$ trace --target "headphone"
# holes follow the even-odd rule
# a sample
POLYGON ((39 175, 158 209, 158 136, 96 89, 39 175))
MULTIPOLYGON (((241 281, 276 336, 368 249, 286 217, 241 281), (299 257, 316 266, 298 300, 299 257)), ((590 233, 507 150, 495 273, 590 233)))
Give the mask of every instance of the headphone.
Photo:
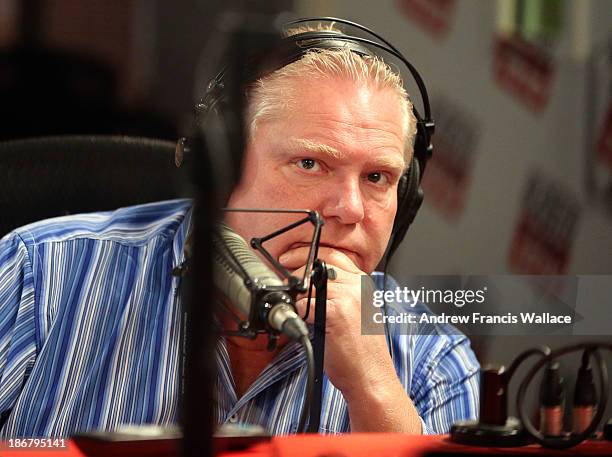
MULTIPOLYGON (((394 57, 404 64, 412 76, 419 90, 423 106, 423 117, 413 105, 413 113, 416 118, 416 135, 414 145, 414 155, 408 168, 398 181, 397 210, 391 235, 384 258, 388 260, 398 247, 415 217, 423 201, 422 178, 427 162, 431 157, 433 150, 431 139, 436 127, 432 119, 429 99, 424 82, 415 67, 388 41, 365 26, 346 20, 330 17, 313 17, 289 21, 282 26, 283 31, 307 22, 342 24, 366 33, 367 38, 336 31, 310 31, 299 33, 286 37, 280 37, 274 48, 251 58, 243 69, 242 80, 251 83, 283 67, 299 60, 309 51, 348 49, 358 55, 383 58, 377 52, 382 51, 394 57)), ((228 67, 227 66, 210 81, 204 94, 196 106, 196 122, 200 122, 209 113, 218 109, 227 99, 226 91, 228 67)), ((185 142, 181 139, 177 146, 177 156, 181 153, 185 142)))

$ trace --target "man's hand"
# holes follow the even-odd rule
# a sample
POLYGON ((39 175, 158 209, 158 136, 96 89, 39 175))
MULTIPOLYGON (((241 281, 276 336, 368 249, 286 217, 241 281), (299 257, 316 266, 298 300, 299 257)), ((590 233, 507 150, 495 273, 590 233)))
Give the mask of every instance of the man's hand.
MULTIPOLYGON (((415 408, 398 379, 388 349, 384 332, 379 335, 362 335, 361 330, 361 277, 365 275, 344 252, 328 247, 319 247, 319 257, 336 270, 337 278, 328 282, 325 363, 325 370, 330 380, 342 393, 348 405, 352 431, 399 431, 413 433, 421 433, 421 423, 415 408)), ((278 259, 281 263, 299 277, 303 275, 309 247, 299 247, 290 250, 278 259)), ((303 315, 307 298, 303 297, 297 303, 299 313, 303 315)), ((368 277, 373 291, 374 285, 368 277)), ((315 315, 311 312, 310 319, 315 315)))

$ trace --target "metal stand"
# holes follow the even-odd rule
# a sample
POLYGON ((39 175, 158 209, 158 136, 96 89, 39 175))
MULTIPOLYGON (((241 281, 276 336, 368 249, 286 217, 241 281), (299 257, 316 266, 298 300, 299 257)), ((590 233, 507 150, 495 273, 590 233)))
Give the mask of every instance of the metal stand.
POLYGON ((316 291, 314 334, 314 339, 313 348, 315 364, 315 376, 312 406, 310 404, 308 428, 308 433, 318 433, 319 429, 322 404, 323 372, 324 364, 325 338, 326 316, 327 291, 328 271, 325 264, 322 260, 317 259, 314 264, 313 270, 312 281, 316 291))

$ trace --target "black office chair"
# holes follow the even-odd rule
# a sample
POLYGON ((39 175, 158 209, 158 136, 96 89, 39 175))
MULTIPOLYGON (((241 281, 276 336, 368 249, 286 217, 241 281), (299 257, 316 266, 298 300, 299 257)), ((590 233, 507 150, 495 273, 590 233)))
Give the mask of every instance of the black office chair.
POLYGON ((190 196, 188 192, 189 166, 175 167, 174 160, 175 144, 169 141, 116 136, 62 136, 17 140, 0 143, 0 237, 19 226, 42 219, 62 215, 113 209, 143 203, 190 196))

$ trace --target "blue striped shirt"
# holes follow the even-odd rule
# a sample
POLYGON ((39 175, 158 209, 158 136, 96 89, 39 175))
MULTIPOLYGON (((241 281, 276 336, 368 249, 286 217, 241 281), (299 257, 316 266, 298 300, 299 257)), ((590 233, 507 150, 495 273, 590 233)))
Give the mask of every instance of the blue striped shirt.
MULTIPOLYGON (((81 431, 101 429, 110 430, 126 424, 176 424, 179 386, 179 299, 177 278, 171 275, 172 269, 183 261, 183 244, 190 226, 191 202, 184 199, 119 209, 115 211, 54 218, 21 228, 0 239, 0 416, 2 437, 65 436, 81 431)), ((422 418, 424 433, 446 433, 453 421, 476 417, 478 406, 478 365, 465 336, 436 325, 427 331, 387 326, 389 346, 398 376, 422 418)), ((218 371, 216 417, 218 423, 239 422, 260 424, 274 434, 295 433, 306 385, 305 361, 301 348, 291 342, 282 350, 240 399, 236 393, 225 343, 221 337, 216 352, 218 371)), ((346 403, 339 391, 325 378, 320 432, 337 433, 351 431, 346 403)), ((382 287, 382 274, 372 275, 378 287, 382 287)), ((406 311, 399 305, 388 308, 390 313, 406 311)))

